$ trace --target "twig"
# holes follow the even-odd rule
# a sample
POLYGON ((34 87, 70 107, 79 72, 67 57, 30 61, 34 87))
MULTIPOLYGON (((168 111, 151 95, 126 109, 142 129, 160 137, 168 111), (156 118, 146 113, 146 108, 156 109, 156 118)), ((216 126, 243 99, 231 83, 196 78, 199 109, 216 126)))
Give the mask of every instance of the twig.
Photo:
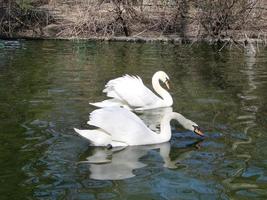
POLYGON ((136 37, 147 31, 152 28, 153 28, 159 24, 161 22, 159 22, 150 27, 132 36, 132 37, 136 37))

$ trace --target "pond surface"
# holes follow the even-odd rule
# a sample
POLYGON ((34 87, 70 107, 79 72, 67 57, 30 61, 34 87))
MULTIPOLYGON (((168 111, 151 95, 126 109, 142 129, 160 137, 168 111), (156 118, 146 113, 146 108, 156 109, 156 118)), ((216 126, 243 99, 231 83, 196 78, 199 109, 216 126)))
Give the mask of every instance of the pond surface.
POLYGON ((255 57, 244 54, 240 49, 225 49, 219 53, 210 47, 205 45, 148 44, 63 41, 0 41, 0 199, 90 199, 142 199, 146 200, 177 199, 267 199, 267 63, 267 49, 262 49, 255 57), (153 146, 131 147, 123 149, 90 148, 87 141, 75 134, 72 128, 88 128, 87 122, 89 113, 95 109, 87 103, 106 99, 102 89, 108 80, 128 73, 141 76, 145 84, 151 88, 151 77, 157 70, 163 70, 169 74, 171 81, 171 93, 174 99, 173 110, 182 114, 195 122, 205 130, 206 137, 202 139, 192 133, 181 128, 178 123, 172 123, 172 138, 169 143, 153 146))

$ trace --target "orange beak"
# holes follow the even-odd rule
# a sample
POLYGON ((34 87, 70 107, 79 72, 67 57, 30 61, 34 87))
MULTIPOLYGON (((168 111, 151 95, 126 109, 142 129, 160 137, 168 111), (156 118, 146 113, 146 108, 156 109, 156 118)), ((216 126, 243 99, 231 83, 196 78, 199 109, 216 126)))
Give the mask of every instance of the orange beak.
POLYGON ((198 128, 195 128, 194 132, 202 137, 204 137, 204 135, 202 131, 198 128))
POLYGON ((169 91, 170 89, 169 80, 166 80, 164 83, 166 86, 169 91))

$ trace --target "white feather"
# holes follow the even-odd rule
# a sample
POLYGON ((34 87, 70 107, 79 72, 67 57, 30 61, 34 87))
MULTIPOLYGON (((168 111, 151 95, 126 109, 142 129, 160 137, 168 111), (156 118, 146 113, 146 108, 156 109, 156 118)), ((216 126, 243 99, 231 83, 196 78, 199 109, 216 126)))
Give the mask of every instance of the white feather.
POLYGON ((161 87, 158 80, 167 81, 168 77, 165 72, 160 71, 160 72, 155 73, 152 79, 153 86, 155 90, 162 98, 161 98, 156 95, 148 88, 144 84, 140 77, 136 76, 125 75, 125 76, 110 80, 105 86, 103 92, 107 94, 107 96, 113 98, 113 99, 95 103, 91 104, 98 107, 109 107, 114 106, 114 101, 120 102, 119 106, 123 106, 135 109, 148 109, 160 107, 167 107, 172 105, 172 99, 168 92, 161 87))
POLYGON ((125 76, 109 81, 104 92, 107 92, 107 96, 115 98, 126 102, 133 107, 139 107, 149 105, 158 100, 159 100, 159 97, 155 95, 152 91, 145 86, 142 81, 139 77, 129 76, 130 75, 125 75, 125 76))
POLYGON ((102 108, 103 107, 115 107, 115 106, 119 107, 123 107, 128 109, 131 110, 131 109, 126 102, 120 101, 116 99, 107 99, 109 100, 105 100, 101 102, 92 103, 88 103, 94 106, 102 108))
POLYGON ((149 129, 147 127, 140 118, 135 115, 135 114, 131 112, 126 109, 117 107, 108 107, 93 111, 90 115, 90 120, 89 118, 88 124, 95 126, 100 128, 111 135, 113 141, 126 142, 128 145, 137 145, 137 143, 140 143, 140 139, 148 136, 154 133, 149 129))
POLYGON ((87 139, 91 141, 92 142, 94 146, 106 146, 111 143, 111 136, 107 134, 102 130, 98 129, 92 130, 81 130, 74 128, 74 129, 78 134, 87 139))
POLYGON ((156 144, 166 142, 170 140, 171 136, 170 120, 175 119, 179 122, 186 128, 194 132, 194 127, 196 124, 190 120, 187 119, 180 114, 174 112, 168 113, 162 118, 160 128, 160 134, 154 132, 147 127, 139 117, 130 111, 124 108, 116 107, 107 107, 105 108, 97 109, 91 113, 89 119, 88 124, 98 127, 100 129, 92 130, 83 130, 75 129, 75 131, 92 142, 93 145, 98 146, 107 146, 109 143, 113 146, 143 145, 152 144, 156 144))

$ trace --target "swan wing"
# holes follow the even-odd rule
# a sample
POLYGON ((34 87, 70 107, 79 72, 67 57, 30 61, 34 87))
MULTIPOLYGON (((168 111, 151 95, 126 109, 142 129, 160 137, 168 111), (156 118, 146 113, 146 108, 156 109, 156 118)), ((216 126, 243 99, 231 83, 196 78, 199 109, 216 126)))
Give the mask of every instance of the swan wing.
POLYGON ((94 111, 90 114, 90 118, 88 124, 98 127, 102 129, 111 136, 113 142, 114 141, 123 142, 129 145, 136 145, 147 144, 152 142, 155 134, 149 129, 147 127, 140 118, 130 111, 124 108, 116 107, 106 107, 104 108, 98 109, 94 111))
POLYGON ((75 128, 74 129, 76 133, 77 133, 84 138, 88 139, 94 146, 106 146, 111 143, 111 136, 107 134, 102 130, 101 129, 91 130, 82 130, 75 128))
POLYGON ((121 77, 111 80, 107 83, 103 91, 105 94, 106 92, 108 97, 110 97, 123 101, 127 102, 131 107, 142 107, 150 105, 156 103, 160 98, 156 95, 148 88, 143 84, 143 82, 140 77, 136 76, 132 76, 126 75, 122 77, 121 77))

